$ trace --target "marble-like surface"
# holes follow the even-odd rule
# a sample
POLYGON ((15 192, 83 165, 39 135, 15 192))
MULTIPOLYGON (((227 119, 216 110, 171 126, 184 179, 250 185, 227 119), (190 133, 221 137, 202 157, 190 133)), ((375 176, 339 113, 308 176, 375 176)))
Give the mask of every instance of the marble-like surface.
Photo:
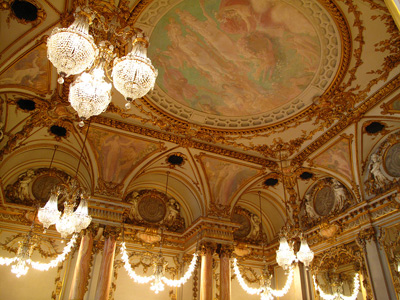
POLYGON ((69 298, 71 300, 82 300, 84 297, 89 278, 90 266, 90 262, 93 245, 93 237, 90 233, 82 236, 75 268, 74 273, 73 279, 70 291, 69 298))
POLYGON ((95 297, 94 300, 108 300, 111 284, 113 272, 113 267, 114 259, 116 244, 115 237, 110 236, 105 240, 102 259, 100 269, 95 297))

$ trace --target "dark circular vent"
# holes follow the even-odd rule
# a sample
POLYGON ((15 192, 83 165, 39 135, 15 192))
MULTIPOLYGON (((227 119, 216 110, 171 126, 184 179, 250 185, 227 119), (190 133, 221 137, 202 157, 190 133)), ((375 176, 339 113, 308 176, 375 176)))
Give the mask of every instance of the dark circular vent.
POLYGON ((18 107, 24 110, 31 111, 32 111, 36 108, 36 104, 33 100, 25 99, 19 99, 17 102, 18 107))
POLYGON ((278 183, 278 179, 272 178, 270 178, 266 180, 265 179, 264 184, 266 186, 274 186, 278 183))
POLYGON ((51 133, 52 133, 59 137, 65 137, 67 132, 66 128, 60 126, 54 125, 50 127, 50 129, 51 133))
POLYGON ((368 133, 373 134, 377 133, 383 130, 385 126, 379 122, 373 122, 366 126, 365 128, 368 133))
POLYGON ((184 160, 183 157, 182 157, 178 155, 172 154, 174 155, 170 155, 167 160, 171 165, 178 165, 178 166, 182 164, 184 160))
POLYGON ((306 180, 311 179, 313 176, 313 174, 309 172, 303 172, 300 176, 301 179, 306 180))
POLYGON ((13 12, 18 19, 23 20, 29 22, 34 21, 37 19, 38 15, 38 8, 30 2, 26 1, 25 1, 16 0, 12 3, 11 8, 13 12))

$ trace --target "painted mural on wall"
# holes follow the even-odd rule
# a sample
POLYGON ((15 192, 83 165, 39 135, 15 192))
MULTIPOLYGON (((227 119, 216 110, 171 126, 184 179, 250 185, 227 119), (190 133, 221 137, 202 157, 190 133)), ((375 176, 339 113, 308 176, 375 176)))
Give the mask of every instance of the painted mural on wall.
POLYGON ((329 169, 338 173, 345 176, 350 179, 352 178, 351 163, 350 144, 348 138, 342 138, 332 146, 321 154, 317 156, 317 157, 313 159, 313 164, 325 168, 329 169))
POLYGON ((245 166, 205 156, 203 156, 201 160, 207 177, 212 197, 215 203, 219 205, 228 205, 232 197, 239 188, 258 173, 258 170, 245 166))
POLYGON ((122 135, 118 135, 114 133, 96 128, 91 128, 88 139, 92 146, 100 167, 100 173, 103 180, 107 182, 121 183, 134 167, 149 155, 155 151, 159 151, 159 146, 158 144, 122 135))
POLYGON ((50 65, 47 56, 47 50, 46 46, 43 42, 24 56, 3 72, 0 76, 0 86, 5 85, 19 85, 41 92, 47 92, 49 88, 50 65))
POLYGON ((149 54, 154 64, 159 70, 157 83, 163 91, 180 103, 199 111, 215 115, 232 116, 254 115, 269 111, 289 102, 303 92, 311 82, 320 62, 320 45, 316 31, 308 19, 292 6, 280 1, 229 0, 211 1, 203 0, 191 1, 187 0, 181 2, 160 19, 151 36, 149 54))

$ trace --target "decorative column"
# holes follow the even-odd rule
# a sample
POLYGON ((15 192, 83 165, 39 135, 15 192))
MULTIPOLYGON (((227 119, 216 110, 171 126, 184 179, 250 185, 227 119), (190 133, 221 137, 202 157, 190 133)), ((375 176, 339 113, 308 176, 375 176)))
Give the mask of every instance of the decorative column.
POLYGON ((220 300, 230 300, 231 298, 231 276, 230 259, 232 252, 232 247, 229 245, 222 245, 221 248, 219 255, 220 259, 220 300))
POLYGON ((200 300, 212 300, 213 293, 212 292, 212 276, 213 274, 212 269, 213 259, 212 257, 216 247, 214 243, 207 242, 202 245, 201 270, 200 293, 200 300))
POLYGON ((68 300, 82 300, 87 290, 87 286, 89 278, 90 267, 90 263, 92 255, 93 243, 93 232, 90 228, 84 231, 81 240, 78 255, 76 263, 72 282, 69 296, 68 300))
POLYGON ((388 266, 384 259, 384 254, 380 248, 377 242, 375 229, 373 227, 369 227, 360 231, 359 235, 357 239, 357 243, 362 247, 365 261, 367 266, 368 273, 372 287, 374 299, 379 300, 387 300, 396 299, 395 291, 392 280, 390 275, 390 271, 388 266))
POLYGON ((113 274, 113 268, 116 245, 116 241, 117 233, 115 230, 107 230, 107 227, 104 235, 105 239, 102 259, 100 267, 95 296, 94 300, 109 300, 109 295, 113 274))

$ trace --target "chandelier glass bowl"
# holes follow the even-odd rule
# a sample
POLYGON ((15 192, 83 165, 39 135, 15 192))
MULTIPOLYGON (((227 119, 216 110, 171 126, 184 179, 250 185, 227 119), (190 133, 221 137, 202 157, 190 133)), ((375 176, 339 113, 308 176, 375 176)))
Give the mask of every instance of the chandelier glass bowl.
POLYGON ((128 102, 125 108, 130 109, 130 102, 134 99, 140 98, 147 94, 154 86, 158 71, 153 66, 150 59, 147 56, 148 41, 144 36, 139 36, 133 42, 133 49, 129 54, 121 58, 115 58, 112 76, 115 88, 125 97, 128 102))
POLYGON ((88 72, 85 72, 78 76, 75 81, 71 84, 69 96, 69 101, 71 105, 77 112, 81 120, 80 126, 83 126, 83 121, 95 115, 98 115, 105 111, 111 101, 111 83, 105 82, 105 73, 101 66, 100 66, 88 72))
POLYGON ((89 15, 81 11, 76 14, 76 18, 72 25, 67 28, 55 28, 47 41, 47 52, 48 58, 56 68, 60 76, 58 81, 61 85, 64 81, 64 78, 73 75, 79 74, 91 66, 98 54, 98 49, 93 38, 89 33, 89 23, 90 19, 89 15))
POLYGON ((280 238, 280 244, 279 248, 276 252, 276 260, 279 266, 280 266, 286 271, 288 271, 293 262, 296 258, 296 256, 294 253, 293 246, 288 243, 287 239, 284 236, 280 238))
POLYGON ((306 268, 308 268, 309 265, 312 261, 314 257, 314 252, 310 249, 306 239, 305 238, 301 238, 301 243, 299 251, 297 253, 297 259, 303 263, 306 268))

